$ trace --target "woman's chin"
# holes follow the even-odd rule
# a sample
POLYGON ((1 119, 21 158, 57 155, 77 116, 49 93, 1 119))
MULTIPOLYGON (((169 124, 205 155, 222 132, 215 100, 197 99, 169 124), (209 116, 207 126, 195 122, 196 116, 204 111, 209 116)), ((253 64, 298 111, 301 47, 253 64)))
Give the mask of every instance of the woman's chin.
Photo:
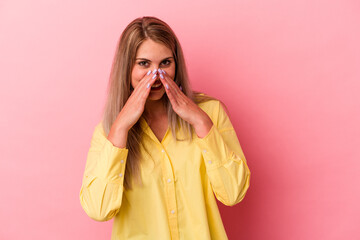
POLYGON ((147 100, 150 101, 148 100, 153 101, 157 101, 162 99, 165 93, 166 92, 161 91, 159 92, 150 92, 148 97, 147 100))

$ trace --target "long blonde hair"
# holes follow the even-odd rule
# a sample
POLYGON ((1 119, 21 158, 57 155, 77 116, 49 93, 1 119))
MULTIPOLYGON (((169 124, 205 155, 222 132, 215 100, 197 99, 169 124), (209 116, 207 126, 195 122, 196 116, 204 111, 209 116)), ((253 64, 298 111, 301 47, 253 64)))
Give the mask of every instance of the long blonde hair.
MULTIPOLYGON (((183 53, 181 46, 176 36, 170 27, 163 21, 155 17, 145 16, 134 20, 125 28, 120 37, 112 64, 107 91, 107 99, 102 113, 103 117, 102 122, 104 132, 108 135, 112 125, 133 91, 131 84, 131 72, 134 65, 137 51, 142 42, 147 39, 163 44, 172 50, 176 65, 174 81, 181 87, 184 94, 196 103, 200 103, 215 99, 205 94, 192 90, 189 81, 183 53)), ((140 162, 142 157, 139 150, 143 133, 139 120, 129 131, 126 146, 129 151, 128 154, 125 172, 124 185, 124 189, 132 189, 131 176, 135 177, 135 181, 142 184, 139 170, 140 162)), ((162 97, 163 103, 167 110, 168 121, 171 129, 172 135, 178 141, 185 140, 176 138, 176 131, 180 126, 189 136, 191 142, 194 130, 190 124, 179 117, 173 110, 166 94, 162 97)))

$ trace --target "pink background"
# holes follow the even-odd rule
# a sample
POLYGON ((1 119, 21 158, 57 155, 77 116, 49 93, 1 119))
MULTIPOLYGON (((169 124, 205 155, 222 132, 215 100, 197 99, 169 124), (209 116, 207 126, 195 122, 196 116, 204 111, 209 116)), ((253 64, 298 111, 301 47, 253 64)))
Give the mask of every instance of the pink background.
POLYGON ((111 63, 119 36, 127 24, 137 17, 148 15, 156 16, 168 23, 176 33, 184 49, 193 88, 222 99, 230 110, 230 116, 236 130, 252 173, 251 186, 244 200, 234 207, 219 206, 229 239, 327 239, 360 239, 359 175, 360 163, 359 144, 360 124, 360 1, 329 0, 225 1, 59 1, 28 1, 0 0, 0 101, 1 153, 0 182, 1 186, 0 219, 0 239, 110 239, 112 222, 97 222, 89 218, 82 209, 78 197, 87 154, 93 129, 100 119, 100 113, 103 106, 111 63))

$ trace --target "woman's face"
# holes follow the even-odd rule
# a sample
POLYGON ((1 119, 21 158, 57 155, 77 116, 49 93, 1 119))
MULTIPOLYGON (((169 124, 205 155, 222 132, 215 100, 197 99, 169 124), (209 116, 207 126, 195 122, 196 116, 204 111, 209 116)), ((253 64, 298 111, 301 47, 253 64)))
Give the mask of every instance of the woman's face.
MULTIPOLYGON (((172 79, 174 79, 175 71, 175 61, 171 49, 160 43, 155 42, 151 39, 147 39, 140 45, 137 51, 135 63, 132 70, 131 77, 131 84, 134 89, 138 84, 144 77, 148 71, 160 68, 165 71, 168 76, 172 79)), ((147 100, 160 100, 165 93, 164 86, 160 85, 163 87, 159 90, 151 90, 147 100)), ((153 85, 160 83, 159 74, 157 74, 157 79, 153 85)))

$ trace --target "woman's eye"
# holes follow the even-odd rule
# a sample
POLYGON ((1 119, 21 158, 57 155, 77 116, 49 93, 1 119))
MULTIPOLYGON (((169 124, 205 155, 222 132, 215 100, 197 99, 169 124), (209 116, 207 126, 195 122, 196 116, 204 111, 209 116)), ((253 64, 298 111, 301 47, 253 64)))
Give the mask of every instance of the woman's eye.
POLYGON ((169 65, 171 62, 169 60, 165 60, 161 63, 164 63, 164 65, 169 65))
MULTIPOLYGON (((141 66, 147 66, 148 64, 148 62, 144 61, 142 61, 137 63, 141 66)), ((162 65, 170 65, 171 61, 167 60, 164 60, 162 63, 162 65)))
POLYGON ((138 63, 140 66, 144 66, 148 63, 146 61, 142 61, 138 63))

